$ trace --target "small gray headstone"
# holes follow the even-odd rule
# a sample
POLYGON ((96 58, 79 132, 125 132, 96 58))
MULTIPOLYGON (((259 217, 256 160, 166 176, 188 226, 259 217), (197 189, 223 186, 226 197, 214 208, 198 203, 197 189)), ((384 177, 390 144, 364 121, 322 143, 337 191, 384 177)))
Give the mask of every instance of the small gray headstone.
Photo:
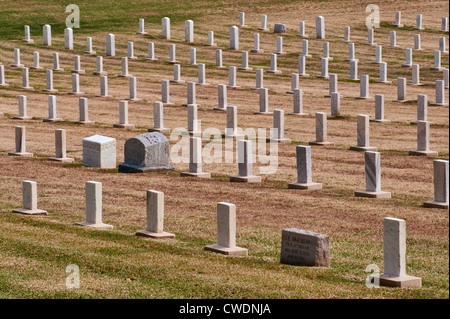
POLYGON ((277 22, 274 26, 274 33, 286 33, 286 24, 278 23, 277 22))
POLYGON ((284 264, 321 267, 329 267, 330 263, 330 256, 329 237, 325 235, 295 228, 290 228, 288 229, 283 229, 282 232, 281 258, 280 262, 284 264))
POLYGON ((170 165, 169 152, 169 142, 165 136, 158 132, 154 132, 150 133, 145 133, 130 139, 125 142, 124 152, 125 162, 119 165, 119 172, 132 173, 146 172, 164 170, 172 170, 175 168, 170 165))

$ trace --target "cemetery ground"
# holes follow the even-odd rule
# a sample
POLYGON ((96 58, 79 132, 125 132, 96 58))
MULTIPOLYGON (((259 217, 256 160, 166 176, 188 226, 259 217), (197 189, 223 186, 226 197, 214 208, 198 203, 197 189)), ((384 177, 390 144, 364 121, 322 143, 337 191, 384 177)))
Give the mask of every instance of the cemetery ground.
MULTIPOLYGON (((370 1, 171 1, 120 1, 109 7, 101 2, 79 1, 82 28, 74 30, 74 51, 64 50, 65 7, 54 1, 33 1, 0 2, 0 53, 9 87, 0 89, 0 154, 0 298, 423 298, 449 298, 449 215, 447 210, 423 208, 423 202, 433 199, 433 158, 408 156, 408 151, 416 148, 416 108, 417 94, 427 94, 430 102, 435 100, 434 81, 442 79, 442 72, 430 71, 439 36, 448 35, 437 32, 449 1, 380 1, 382 27, 375 30, 375 43, 383 45, 383 60, 388 63, 388 78, 393 84, 378 84, 378 65, 372 64, 375 48, 366 45, 365 7, 370 1), (228 84, 228 69, 215 69, 215 48, 206 47, 208 31, 213 30, 218 48, 223 49, 224 66, 241 66, 241 51, 253 49, 253 34, 259 32, 264 54, 249 54, 251 71, 237 71, 238 89, 228 89, 228 104, 238 106, 238 127, 272 128, 273 116, 253 115, 259 106, 259 94, 255 90, 255 68, 269 69, 270 53, 276 51, 276 34, 257 31, 262 14, 267 14, 271 31, 275 22, 287 23, 288 33, 283 35, 286 54, 278 57, 279 75, 264 74, 264 86, 269 88, 269 109, 285 110, 285 136, 293 140, 291 144, 279 144, 278 171, 273 175, 263 175, 262 183, 251 184, 229 183, 229 176, 237 174, 237 164, 203 164, 203 171, 212 173, 211 180, 179 177, 189 164, 175 164, 175 171, 145 174, 123 174, 116 171, 82 167, 82 139, 95 134, 117 138, 117 163, 123 163, 123 148, 126 140, 147 131, 153 124, 153 102, 161 100, 161 79, 173 79, 173 66, 167 63, 169 43, 176 43, 182 79, 197 82, 197 66, 189 66, 189 48, 196 46, 198 63, 205 63, 208 86, 197 86, 198 117, 203 129, 211 127, 225 130, 227 114, 211 110, 217 106, 217 84, 228 84), (370 74, 370 95, 385 94, 385 116, 391 123, 370 123, 370 143, 381 151, 382 189, 392 192, 392 199, 355 198, 354 191, 365 188, 364 153, 348 150, 356 141, 356 116, 363 113, 374 117, 374 100, 355 100, 359 93, 359 81, 348 80, 347 43, 342 42, 345 25, 350 25, 359 65, 359 74, 370 74), (324 16, 331 55, 328 72, 338 74, 342 117, 328 120, 328 139, 336 143, 335 147, 312 147, 313 181, 323 183, 323 190, 307 191, 288 189, 287 184, 297 179, 295 146, 315 140, 315 112, 330 112, 330 100, 323 96, 328 93, 328 80, 318 79, 323 41, 315 39, 314 19, 318 14, 324 16), (407 273, 423 279, 422 289, 366 288, 367 265, 376 264, 383 270, 383 217, 405 218, 407 225, 407 273), (294 227, 329 235, 331 242, 331 268, 296 267, 280 264, 281 230, 294 227), (204 246, 217 242, 216 203, 222 201, 237 204, 237 245, 248 249, 249 257, 228 257, 204 251, 204 246), (146 219, 145 192, 151 189, 165 193, 165 230, 176 235, 175 239, 147 240, 133 236, 136 230, 145 228, 146 219), (312 58, 308 58, 306 70, 312 77, 299 79, 304 93, 305 117, 287 116, 292 109, 292 95, 288 95, 291 73, 297 73, 298 55, 301 51, 301 38, 297 37, 299 20, 305 20, 312 58), (85 182, 90 180, 103 183, 103 222, 114 225, 112 231, 98 231, 73 225, 85 219, 85 182), (137 60, 129 60, 129 73, 138 77, 137 94, 143 101, 129 102, 129 122, 137 126, 133 129, 112 128, 118 121, 118 101, 129 97, 129 79, 117 77, 121 72, 121 57, 127 54, 127 41, 133 41, 137 60), (405 48, 412 47, 415 33, 421 33, 423 51, 413 51, 413 62, 420 64, 422 86, 407 86, 408 103, 396 103, 396 77, 411 78, 411 69, 400 67, 405 58, 405 48), (58 115, 65 121, 57 123, 42 123, 47 114, 45 69, 52 66, 52 52, 59 52, 63 72, 54 72, 58 115), (80 87, 89 101, 89 118, 97 123, 92 126, 78 125, 78 96, 70 96, 74 53, 81 56, 81 64, 86 73, 80 76, 80 87), (38 182, 38 205, 49 212, 48 216, 34 217, 11 214, 11 210, 22 206, 22 180, 32 180, 38 182), (87 36, 92 36, 94 48, 104 59, 111 98, 99 98, 99 77, 91 74, 95 69, 95 56, 84 55, 87 36), (11 69, 14 48, 21 48, 23 64, 32 66, 34 50, 40 52, 43 71, 30 70, 31 91, 19 90, 22 80, 21 69, 11 69), (75 163, 67 164, 47 161, 54 153, 54 129, 66 129, 68 156, 75 158, 75 163), (27 151, 34 153, 34 158, 10 157, 6 154, 14 149, 14 126, 26 125, 27 151), (246 28, 240 28, 240 51, 229 51, 229 27, 238 24, 240 11, 246 12, 246 28), (69 264, 77 264, 82 272, 80 289, 66 289, 66 268, 69 264), (402 11, 405 28, 396 29, 399 48, 389 48, 389 35, 396 11, 402 11), (28 96, 28 113, 34 119, 24 122, 15 120, 20 93, 28 96), (108 32, 116 35, 116 58, 105 57, 105 37, 108 32), (195 43, 184 43, 184 22, 187 18, 195 22, 195 43), (52 24, 53 47, 42 46, 42 25, 52 24), (161 17, 171 17, 171 41, 161 39, 161 17), (426 31, 414 31, 416 13, 423 13, 426 31), (30 25, 34 44, 22 43, 24 25, 30 25), (146 61, 148 42, 155 42, 156 61, 146 61), (139 17, 145 19, 147 35, 136 35, 139 17)), ((430 146, 443 159, 449 159, 449 108, 429 106, 428 119, 431 123, 430 146)), ((171 105, 164 107, 165 127, 187 127, 186 84, 170 84, 171 105)), ((442 66, 448 68, 449 56, 442 55, 442 66)), ((259 174, 257 162, 254 166, 255 175, 259 174)))

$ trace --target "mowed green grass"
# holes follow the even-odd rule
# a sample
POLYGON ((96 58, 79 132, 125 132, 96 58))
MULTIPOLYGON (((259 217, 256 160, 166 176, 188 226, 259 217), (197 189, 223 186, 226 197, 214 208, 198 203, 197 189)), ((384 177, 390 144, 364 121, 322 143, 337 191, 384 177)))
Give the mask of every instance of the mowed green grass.
POLYGON ((0 217, 0 298, 448 298, 448 281, 444 278, 448 272, 442 259, 442 268, 430 268, 427 262, 429 258, 445 258, 445 256, 436 256, 433 251, 438 248, 448 252, 448 247, 426 239, 416 242, 408 241, 409 254, 416 255, 416 250, 429 250, 429 254, 418 260, 408 258, 408 262, 423 279, 424 289, 406 290, 382 288, 367 289, 365 285, 365 267, 372 263, 382 265, 382 244, 376 245, 364 243, 364 236, 371 235, 366 233, 355 234, 344 240, 332 240, 333 261, 330 268, 293 267, 279 263, 280 236, 272 232, 265 232, 264 228, 255 233, 238 236, 239 243, 247 247, 258 246, 265 249, 250 252, 250 256, 243 258, 231 258, 202 251, 204 246, 215 242, 215 238, 195 240, 191 234, 177 233, 177 239, 156 241, 133 237, 133 230, 126 227, 113 231, 97 231, 59 223, 53 220, 63 217, 57 212, 52 212, 52 217, 32 218, 6 213, 12 208, 2 205, 0 217), (77 289, 66 289, 66 266, 76 263, 80 268, 81 287, 77 289))
MULTIPOLYGON (((30 217, 11 214, 11 210, 20 206, 0 202, 0 298, 445 298, 449 297, 448 267, 449 251, 448 242, 441 242, 431 236, 416 236, 408 239, 407 272, 423 278, 423 288, 412 290, 366 288, 365 281, 368 274, 364 270, 370 264, 383 265, 383 247, 379 228, 332 237, 332 263, 329 269, 287 266, 280 264, 281 230, 263 227, 238 229, 238 245, 249 248, 249 256, 244 258, 232 258, 205 252, 202 248, 217 241, 214 233, 198 235, 191 231, 177 231, 175 239, 156 241, 133 237, 136 228, 126 224, 116 225, 113 231, 97 231, 74 226, 75 221, 56 210, 49 211, 49 217, 30 217), (66 289, 66 266, 77 263, 81 272, 81 289, 66 289), (367 240, 374 237, 380 241, 367 240)), ((241 9, 242 1, 163 1, 121 0, 117 1, 77 1, 81 11, 81 28, 74 33, 87 35, 114 32, 133 33, 137 31, 139 18, 145 18, 146 23, 160 24, 162 17, 169 16, 173 24, 181 25, 188 19, 204 18, 205 11, 209 16, 219 15, 221 9, 231 5, 241 9)), ((74 1, 28 1, 0 1, 0 41, 18 41, 23 38, 23 25, 30 25, 33 37, 42 36, 42 25, 51 23, 53 34, 63 35, 66 16, 65 7, 74 1)), ((270 4, 270 1, 248 1, 246 11, 270 4)), ((215 206, 207 202, 211 207, 211 219, 200 221, 209 227, 215 224, 215 206)), ((346 189, 340 193, 336 190, 335 197, 350 197, 354 193, 346 189)), ((291 0, 278 1, 279 5, 296 2, 291 0)))

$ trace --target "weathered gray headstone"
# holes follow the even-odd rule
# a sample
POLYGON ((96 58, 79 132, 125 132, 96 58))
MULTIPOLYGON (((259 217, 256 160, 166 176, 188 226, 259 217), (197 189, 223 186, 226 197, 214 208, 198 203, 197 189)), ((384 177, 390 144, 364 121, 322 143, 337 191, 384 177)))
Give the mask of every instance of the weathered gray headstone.
POLYGON ((154 132, 150 133, 145 133, 132 138, 125 142, 124 154, 125 162, 119 165, 119 172, 132 173, 141 173, 164 170, 172 170, 175 168, 170 165, 169 151, 169 142, 165 136, 158 132, 154 132))
POLYGON ((294 228, 282 229, 281 259, 280 260, 281 264, 286 264, 299 266, 330 267, 330 241, 329 236, 313 232, 294 228))

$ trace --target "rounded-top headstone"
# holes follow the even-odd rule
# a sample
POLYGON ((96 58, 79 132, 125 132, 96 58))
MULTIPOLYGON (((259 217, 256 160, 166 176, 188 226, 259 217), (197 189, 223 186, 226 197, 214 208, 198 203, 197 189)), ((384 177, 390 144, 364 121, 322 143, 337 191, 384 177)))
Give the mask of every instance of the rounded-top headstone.
POLYGON ((119 165, 119 172, 132 173, 166 170, 172 170, 175 168, 170 165, 170 152, 168 139, 162 134, 158 132, 153 132, 151 133, 145 133, 132 138, 125 142, 124 153, 125 162, 119 165))
POLYGON ((286 24, 278 23, 277 22, 274 26, 274 33, 286 33, 286 24))

